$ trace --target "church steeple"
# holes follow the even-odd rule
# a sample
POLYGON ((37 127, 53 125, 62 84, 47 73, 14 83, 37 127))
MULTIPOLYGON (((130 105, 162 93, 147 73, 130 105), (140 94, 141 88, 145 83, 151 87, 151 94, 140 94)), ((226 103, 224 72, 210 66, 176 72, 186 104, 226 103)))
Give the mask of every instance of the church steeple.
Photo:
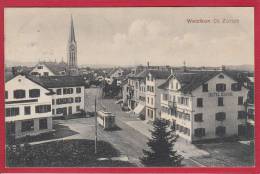
POLYGON ((71 14, 71 22, 70 33, 69 42, 76 42, 75 38, 75 34, 74 29, 73 18, 71 14))
POLYGON ((77 64, 77 44, 75 36, 74 26, 73 21, 73 17, 71 16, 70 28, 68 44, 68 59, 67 64, 68 62, 68 67, 69 71, 74 72, 75 70, 76 72, 78 67, 77 64))

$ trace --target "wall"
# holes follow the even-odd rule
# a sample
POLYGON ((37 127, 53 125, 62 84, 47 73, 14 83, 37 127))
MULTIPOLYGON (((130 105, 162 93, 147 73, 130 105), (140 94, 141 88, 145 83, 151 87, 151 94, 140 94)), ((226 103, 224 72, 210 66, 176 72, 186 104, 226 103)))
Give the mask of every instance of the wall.
POLYGON ((231 90, 231 84, 236 82, 228 76, 222 73, 220 73, 224 76, 224 80, 217 77, 220 75, 218 75, 207 82, 208 84, 208 92, 202 92, 202 86, 198 87, 197 89, 192 92, 193 97, 192 98, 193 117, 197 113, 203 113, 203 122, 199 123, 193 121, 193 130, 200 127, 206 129, 206 136, 201 138, 193 137, 191 138, 194 140, 206 139, 211 138, 216 138, 215 132, 215 128, 220 125, 226 126, 226 136, 237 135, 238 131, 238 124, 245 124, 245 120, 238 119, 238 110, 245 110, 246 107, 238 105, 238 96, 243 96, 244 103, 247 98, 247 94, 248 90, 244 88, 240 91, 235 92, 231 90), (226 89, 225 93, 231 93, 233 96, 224 96, 224 106, 218 106, 218 97, 215 96, 210 98, 209 93, 216 92, 216 83, 222 83, 226 84, 226 89), (226 120, 222 121, 215 121, 215 112, 226 112, 226 120), (203 98, 203 108, 197 107, 197 98, 203 98))

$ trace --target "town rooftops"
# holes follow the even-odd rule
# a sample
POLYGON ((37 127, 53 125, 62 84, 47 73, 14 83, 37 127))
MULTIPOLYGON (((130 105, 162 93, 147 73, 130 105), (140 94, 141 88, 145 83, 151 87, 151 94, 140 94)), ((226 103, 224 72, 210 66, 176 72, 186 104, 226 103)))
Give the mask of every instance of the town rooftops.
POLYGON ((162 84, 157 88, 162 89, 168 89, 169 85, 169 81, 174 77, 181 83, 181 87, 180 91, 181 91, 184 93, 190 93, 190 92, 209 80, 217 75, 217 74, 222 73, 226 74, 228 76, 234 80, 240 83, 240 81, 236 78, 234 78, 239 76, 235 72, 225 71, 188 71, 186 72, 175 72, 162 84))
POLYGON ((164 70, 148 70, 148 75, 149 73, 156 79, 167 79, 170 75, 170 71, 164 70))
POLYGON ((148 73, 148 70, 146 69, 140 72, 136 75, 132 75, 128 77, 131 79, 145 79, 148 73))
POLYGON ((65 87, 69 87, 84 86, 85 85, 85 81, 83 77, 79 76, 49 76, 45 77, 43 76, 39 77, 31 76, 26 77, 33 81, 46 87, 47 88, 54 88, 65 87))

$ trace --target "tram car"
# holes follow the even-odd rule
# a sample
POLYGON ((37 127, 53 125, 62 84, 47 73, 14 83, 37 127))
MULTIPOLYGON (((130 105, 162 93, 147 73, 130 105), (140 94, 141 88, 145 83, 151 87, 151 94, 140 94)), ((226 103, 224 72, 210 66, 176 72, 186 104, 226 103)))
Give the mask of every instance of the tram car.
POLYGON ((115 120, 115 115, 110 112, 106 112, 106 111, 101 110, 97 112, 97 118, 98 124, 102 126, 104 130, 105 129, 108 130, 108 129, 112 129, 116 127, 115 120))

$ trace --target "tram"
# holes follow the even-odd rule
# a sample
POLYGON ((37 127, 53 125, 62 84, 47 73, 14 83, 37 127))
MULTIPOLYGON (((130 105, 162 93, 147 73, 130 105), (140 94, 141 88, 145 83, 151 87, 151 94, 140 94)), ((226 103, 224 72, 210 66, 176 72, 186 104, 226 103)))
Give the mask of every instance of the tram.
POLYGON ((97 112, 97 118, 98 124, 102 126, 104 130, 105 129, 112 129, 116 127, 115 120, 115 115, 110 112, 107 112, 103 110, 101 110, 97 112))

